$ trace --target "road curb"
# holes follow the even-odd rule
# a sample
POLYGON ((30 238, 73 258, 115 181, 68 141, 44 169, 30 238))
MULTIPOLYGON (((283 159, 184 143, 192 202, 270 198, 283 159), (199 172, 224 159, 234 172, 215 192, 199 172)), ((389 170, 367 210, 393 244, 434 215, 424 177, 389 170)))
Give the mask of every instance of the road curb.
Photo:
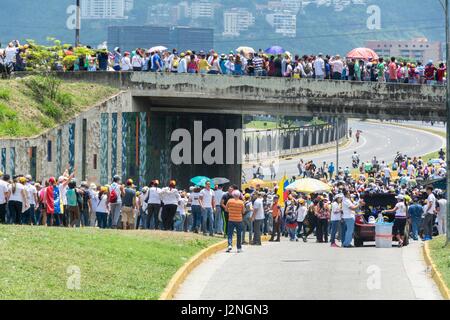
POLYGON ((450 300, 450 291, 446 284, 445 283, 442 276, 438 270, 431 257, 428 241, 427 243, 426 241, 423 247, 423 253, 426 264, 431 268, 431 274, 432 278, 435 282, 439 289, 444 299, 449 300, 450 300))
MULTIPOLYGON (((171 279, 161 295, 158 300, 172 300, 177 292, 181 285, 186 279, 193 270, 205 260, 211 256, 221 251, 226 249, 228 246, 228 240, 223 240, 204 249, 198 253, 186 262, 175 274, 171 279)), ((262 236, 261 239, 263 241, 268 241, 270 237, 266 236, 262 236)))

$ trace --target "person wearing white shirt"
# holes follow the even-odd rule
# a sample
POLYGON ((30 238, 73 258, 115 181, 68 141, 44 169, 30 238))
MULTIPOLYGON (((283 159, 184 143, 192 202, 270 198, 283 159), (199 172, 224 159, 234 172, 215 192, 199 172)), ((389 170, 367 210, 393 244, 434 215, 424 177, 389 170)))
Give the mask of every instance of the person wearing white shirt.
POLYGON ((223 222, 222 209, 220 203, 223 196, 224 195, 223 186, 217 186, 217 188, 214 192, 215 204, 215 212, 214 216, 215 226, 215 233, 221 235, 223 235, 224 230, 223 227, 223 222))
POLYGON ((391 213, 395 212, 395 217, 393 229, 393 235, 395 235, 398 241, 398 246, 401 247, 403 246, 404 238, 404 233, 407 220, 407 208, 405 203, 405 199, 404 195, 400 194, 396 197, 398 202, 393 209, 384 211, 381 213, 391 213))
POLYGON ((32 178, 29 174, 25 177, 27 180, 27 184, 26 182, 25 188, 27 192, 28 200, 30 207, 27 214, 26 213, 26 217, 24 216, 25 221, 24 224, 30 224, 32 223, 36 225, 38 224, 38 217, 36 217, 36 205, 38 201, 37 200, 37 190, 33 183, 31 182, 32 178))
POLYGON ((253 212, 252 221, 254 221, 254 230, 253 245, 257 245, 260 246, 261 244, 261 238, 262 228, 265 216, 264 214, 263 193, 262 194, 261 192, 257 194, 257 198, 253 204, 253 212))
POLYGON ((139 206, 140 220, 138 225, 137 223, 137 228, 144 229, 149 229, 148 227, 149 223, 148 214, 147 208, 148 210, 148 203, 146 200, 148 196, 149 188, 146 186, 142 188, 142 193, 139 194, 139 206))
POLYGON ((322 57, 324 55, 320 54, 319 55, 314 62, 315 78, 318 79, 322 79, 323 81, 325 74, 325 63, 322 57))
POLYGON ((407 168, 408 175, 411 177, 413 177, 415 170, 415 168, 413 164, 411 163, 410 163, 407 168))
POLYGON ((187 73, 187 62, 186 58, 185 53, 181 53, 180 55, 180 59, 177 70, 178 73, 187 73))
POLYGON ((200 192, 200 196, 199 201, 202 208, 202 226, 203 234, 206 235, 208 230, 210 236, 214 236, 214 218, 213 207, 214 209, 216 204, 215 199, 215 194, 213 190, 211 190, 211 184, 208 180, 205 185, 205 188, 200 192))
POLYGON ((129 52, 125 52, 124 56, 121 60, 121 71, 128 71, 132 70, 132 67, 130 59, 130 54, 129 52))
POLYGON ((8 206, 10 216, 10 220, 15 224, 22 224, 22 220, 23 212, 25 208, 29 207, 28 200, 28 196, 24 184, 26 183, 26 179, 24 177, 20 177, 13 182, 10 186, 10 191, 11 195, 9 199, 8 206))
POLYGON ((437 199, 437 209, 436 207, 438 222, 438 230, 440 235, 446 234, 447 230, 447 201, 444 196, 440 196, 438 201, 437 199))
POLYGON ((132 64, 133 71, 142 71, 143 63, 143 59, 140 52, 136 52, 136 53, 133 57, 131 62, 132 64))
POLYGON ((304 223, 305 218, 307 214, 307 206, 305 201, 303 198, 299 200, 299 205, 297 209, 297 225, 298 223, 297 236, 298 238, 302 238, 304 242, 306 242, 306 238, 307 232, 304 223), (302 229, 303 231, 303 237, 302 234, 302 229))
POLYGON ((390 182, 391 176, 391 169, 387 166, 385 166, 383 170, 384 174, 383 178, 383 182, 385 186, 388 186, 390 182))
POLYGON ((336 194, 335 200, 332 204, 331 211, 331 215, 330 219, 331 225, 331 246, 334 247, 338 247, 336 243, 335 242, 336 238, 336 234, 337 232, 342 219, 342 202, 344 197, 342 194, 338 194, 337 196, 336 194))
POLYGON ((426 188, 426 191, 428 195, 427 199, 427 203, 424 210, 425 211, 425 215, 423 223, 424 225, 424 241, 431 240, 432 238, 432 234, 433 226, 435 221, 436 201, 436 199, 433 193, 433 187, 430 186, 426 188))
POLYGON ((96 189, 98 189, 96 184, 92 183, 90 186, 89 191, 90 205, 91 203, 90 212, 90 226, 95 226, 96 216, 96 211, 99 200, 98 196, 98 192, 101 191, 96 189))
POLYGON ((7 222, 6 219, 6 208, 9 195, 9 184, 8 182, 10 178, 9 175, 3 175, 0 180, 0 224, 4 224, 7 222))
POLYGON ((344 198, 342 204, 343 217, 345 224, 345 232, 343 240, 343 247, 349 248, 354 246, 351 245, 352 242, 355 223, 355 211, 359 206, 359 204, 356 204, 352 201, 350 192, 346 190, 344 193, 344 198))
POLYGON ((163 203, 163 207, 161 216, 162 218, 163 230, 170 231, 174 230, 174 219, 180 198, 179 192, 176 188, 176 180, 171 180, 168 187, 161 189, 161 199, 163 203))
POLYGON ((190 193, 188 201, 191 205, 191 210, 193 218, 193 221, 192 230, 194 233, 198 233, 200 228, 202 224, 202 211, 199 200, 200 196, 200 191, 202 190, 198 187, 195 187, 191 193, 190 193))
POLYGON ((97 220, 97 224, 100 229, 105 229, 107 226, 107 216, 109 212, 108 204, 108 188, 106 187, 101 187, 99 194, 97 195, 97 199, 95 207, 97 220))
POLYGON ((330 64, 333 69, 333 80, 341 80, 342 74, 344 68, 344 64, 339 55, 335 55, 337 56, 331 58, 330 60, 330 64))
POLYGON ((11 41, 8 46, 4 51, 5 55, 5 59, 7 63, 15 63, 16 57, 17 52, 18 50, 11 41))
POLYGON ((181 232, 184 230, 184 225, 186 218, 186 206, 188 202, 187 196, 185 192, 183 192, 179 201, 175 220, 175 225, 174 227, 176 231, 181 232))
POLYGON ((159 214, 161 207, 161 189, 157 186, 159 186, 159 180, 154 180, 150 183, 150 187, 147 196, 146 201, 148 204, 147 208, 148 216, 147 222, 148 224, 148 229, 155 229, 155 230, 159 229, 159 214))

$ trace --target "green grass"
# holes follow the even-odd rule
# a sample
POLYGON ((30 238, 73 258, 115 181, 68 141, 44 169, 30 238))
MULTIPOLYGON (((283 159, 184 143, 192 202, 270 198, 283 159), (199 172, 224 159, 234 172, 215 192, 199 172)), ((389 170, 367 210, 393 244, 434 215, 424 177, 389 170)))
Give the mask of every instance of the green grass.
POLYGON ((75 229, 17 226, 0 226, 0 299, 124 299, 158 299, 163 290, 171 278, 186 261, 201 250, 222 239, 182 233, 172 233, 141 231, 98 230, 93 228, 75 229), (69 290, 66 283, 74 283, 67 269, 75 265, 80 271, 80 290, 69 290))
POLYGON ((33 81, 38 83, 40 78, 35 76, 31 76, 22 79, 0 80, 0 138, 12 138, 29 137, 42 133, 46 130, 65 122, 98 103, 117 93, 118 89, 107 86, 89 83, 79 82, 62 82, 54 100, 36 94, 30 85, 33 81))
POLYGON ((9 100, 11 96, 11 93, 9 89, 7 88, 1 88, 0 91, 0 100, 9 100))
POLYGON ((440 236, 435 238, 429 242, 430 248, 430 252, 432 259, 443 278, 448 288, 450 288, 450 245, 444 248, 445 240, 445 236, 440 236))
POLYGON ((245 128, 250 129, 256 129, 260 130, 265 129, 276 129, 277 127, 277 122, 274 122, 264 121, 255 120, 245 125, 245 128))

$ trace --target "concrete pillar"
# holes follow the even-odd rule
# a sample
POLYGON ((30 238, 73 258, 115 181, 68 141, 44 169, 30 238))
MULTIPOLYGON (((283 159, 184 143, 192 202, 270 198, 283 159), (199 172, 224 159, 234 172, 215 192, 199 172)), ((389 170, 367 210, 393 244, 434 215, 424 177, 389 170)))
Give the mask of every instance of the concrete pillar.
POLYGON ((289 131, 289 149, 291 150, 293 149, 294 141, 294 133, 293 131, 289 131))
POLYGON ((304 130, 300 130, 299 133, 299 148, 301 149, 303 147, 304 139, 304 130))

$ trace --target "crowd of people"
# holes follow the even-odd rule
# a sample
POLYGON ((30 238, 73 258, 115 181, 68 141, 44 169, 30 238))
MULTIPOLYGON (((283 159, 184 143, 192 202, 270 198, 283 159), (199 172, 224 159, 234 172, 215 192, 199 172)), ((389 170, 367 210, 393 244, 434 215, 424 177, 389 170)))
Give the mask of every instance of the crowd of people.
MULTIPOLYGON (((320 54, 306 55, 294 55, 288 52, 276 54, 267 54, 263 50, 253 51, 234 51, 220 54, 214 50, 206 51, 201 51, 188 50, 180 52, 176 49, 171 50, 138 48, 132 51, 125 51, 118 47, 109 52, 105 47, 95 50, 88 46, 92 53, 75 56, 70 65, 63 63, 65 57, 75 55, 74 47, 68 47, 54 64, 53 69, 60 71, 132 71, 205 74, 221 74, 225 75, 282 77, 298 79, 303 78, 361 81, 369 81, 420 84, 444 84, 446 80, 446 64, 441 62, 426 61, 404 62, 394 57, 388 59, 380 58, 376 60, 370 58, 364 59, 354 59, 342 57, 338 54, 334 56, 320 54)), ((18 41, 13 41, 4 49, 0 49, 0 72, 22 71, 26 70, 27 64, 28 50, 32 49, 32 44, 21 46, 18 41)))
POLYGON ((228 252, 232 250, 233 236, 237 233, 237 251, 242 252, 242 244, 261 245, 261 235, 271 235, 270 241, 280 241, 283 235, 293 241, 308 241, 314 235, 318 243, 329 243, 333 247, 338 247, 338 239, 343 247, 352 247, 355 217, 362 214, 367 221, 374 223, 376 219, 391 214, 395 215, 393 231, 398 240, 399 247, 403 245, 406 225, 410 225, 410 238, 428 240, 435 234, 446 233, 446 201, 443 190, 433 190, 433 186, 418 181, 445 176, 445 162, 426 163, 419 157, 410 157, 397 153, 392 164, 378 163, 375 157, 368 165, 364 164, 365 172, 355 175, 342 170, 327 170, 311 161, 306 162, 300 161, 298 177, 314 177, 331 185, 331 192, 312 194, 282 190, 282 197, 277 182, 270 189, 259 184, 249 186, 243 190, 238 185, 230 185, 225 189, 220 184, 213 187, 208 181, 202 186, 193 186, 188 190, 179 190, 174 179, 166 186, 161 186, 158 180, 153 180, 149 185, 138 189, 130 178, 122 183, 120 176, 115 176, 110 185, 102 186, 85 182, 78 183, 74 178, 75 174, 66 170, 60 178, 51 177, 42 183, 34 182, 30 175, 20 175, 13 177, 0 172, 0 223, 60 227, 91 227, 121 229, 148 229, 200 233, 206 236, 226 236, 229 242, 228 252), (365 203, 365 196, 375 194, 392 194, 397 200, 397 204, 391 207, 379 208, 369 208, 365 203))

